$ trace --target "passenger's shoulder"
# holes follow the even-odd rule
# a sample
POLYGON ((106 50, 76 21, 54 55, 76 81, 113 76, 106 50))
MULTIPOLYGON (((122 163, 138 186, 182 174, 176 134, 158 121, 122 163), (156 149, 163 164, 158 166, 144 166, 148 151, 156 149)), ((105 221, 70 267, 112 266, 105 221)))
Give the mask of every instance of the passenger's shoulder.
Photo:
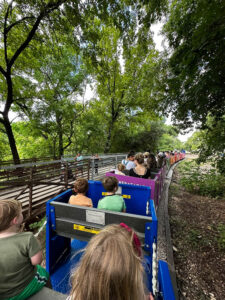
POLYGON ((18 233, 17 236, 19 239, 28 240, 28 241, 34 238, 34 234, 31 232, 20 232, 22 233, 18 233))
POLYGON ((18 233, 21 235, 19 236, 24 236, 28 237, 33 236, 33 233, 29 231, 25 232, 18 233))

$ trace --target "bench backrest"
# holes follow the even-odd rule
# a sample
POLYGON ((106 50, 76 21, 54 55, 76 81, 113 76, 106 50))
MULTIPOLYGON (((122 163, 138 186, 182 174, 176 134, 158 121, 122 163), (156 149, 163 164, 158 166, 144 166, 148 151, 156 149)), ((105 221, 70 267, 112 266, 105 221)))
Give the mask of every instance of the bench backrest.
POLYGON ((151 199, 154 200, 155 207, 157 207, 160 199, 160 194, 162 189, 162 185, 163 183, 161 171, 157 171, 159 172, 155 174, 154 179, 146 179, 135 177, 123 175, 119 175, 112 172, 108 172, 104 175, 109 176, 113 176, 117 178, 120 184, 126 184, 135 185, 146 186, 150 187, 151 191, 151 199))
POLYGON ((145 235, 146 226, 150 226, 152 221, 152 217, 147 217, 139 215, 125 213, 119 212, 108 211, 91 208, 83 207, 54 201, 50 203, 50 208, 52 212, 51 217, 52 228, 57 235, 84 240, 89 240, 92 236, 96 234, 105 226, 111 224, 116 224, 125 223, 129 226, 135 229, 141 236, 145 235))

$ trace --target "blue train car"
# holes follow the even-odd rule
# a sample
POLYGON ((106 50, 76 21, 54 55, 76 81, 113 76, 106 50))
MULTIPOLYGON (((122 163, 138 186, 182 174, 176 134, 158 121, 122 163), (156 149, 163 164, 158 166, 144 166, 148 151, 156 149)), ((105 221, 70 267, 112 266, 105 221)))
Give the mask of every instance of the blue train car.
POLYGON ((137 233, 140 238, 144 255, 144 264, 146 273, 148 290, 153 292, 155 299, 173 300, 175 298, 168 268, 167 263, 162 261, 157 262, 156 254, 157 240, 157 219, 153 200, 150 199, 151 191, 150 187, 125 184, 119 184, 119 192, 123 197, 125 201, 127 209, 126 213, 101 210, 96 208, 99 200, 106 194, 101 182, 97 181, 89 181, 89 188, 87 196, 92 199, 94 207, 92 208, 70 205, 68 203, 69 198, 72 194, 72 190, 68 190, 47 202, 47 208, 46 212, 47 216, 46 235, 46 267, 50 274, 53 289, 64 294, 69 294, 71 288, 70 281, 70 276, 81 256, 81 251, 87 244, 90 238, 105 226, 109 224, 119 224, 122 222, 133 228, 137 233))

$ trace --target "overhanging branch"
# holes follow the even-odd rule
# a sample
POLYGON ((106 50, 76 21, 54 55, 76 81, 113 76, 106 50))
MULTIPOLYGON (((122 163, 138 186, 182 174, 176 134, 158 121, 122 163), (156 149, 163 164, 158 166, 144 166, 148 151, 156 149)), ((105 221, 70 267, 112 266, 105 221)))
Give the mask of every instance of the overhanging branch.
POLYGON ((5 70, 0 66, 0 72, 6 77, 7 74, 5 70))
POLYGON ((37 30, 39 25, 43 18, 56 9, 63 3, 67 1, 65 0, 60 0, 55 3, 50 2, 40 13, 35 22, 33 26, 26 39, 25 40, 16 51, 9 62, 9 68, 11 68, 18 57, 22 52, 29 44, 35 34, 37 30))

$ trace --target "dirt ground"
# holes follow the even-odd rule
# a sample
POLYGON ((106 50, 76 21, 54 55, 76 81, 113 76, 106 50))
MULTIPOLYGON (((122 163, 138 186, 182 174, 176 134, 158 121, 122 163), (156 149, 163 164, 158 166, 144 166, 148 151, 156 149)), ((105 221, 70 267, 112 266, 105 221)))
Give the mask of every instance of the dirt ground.
POLYGON ((218 224, 225 224, 225 199, 213 199, 188 193, 183 187, 178 184, 179 178, 179 173, 175 168, 169 192, 169 211, 171 231, 174 254, 174 259, 180 299, 201 300, 220 300, 225 299, 225 253, 218 243, 219 234, 218 229, 218 224))

